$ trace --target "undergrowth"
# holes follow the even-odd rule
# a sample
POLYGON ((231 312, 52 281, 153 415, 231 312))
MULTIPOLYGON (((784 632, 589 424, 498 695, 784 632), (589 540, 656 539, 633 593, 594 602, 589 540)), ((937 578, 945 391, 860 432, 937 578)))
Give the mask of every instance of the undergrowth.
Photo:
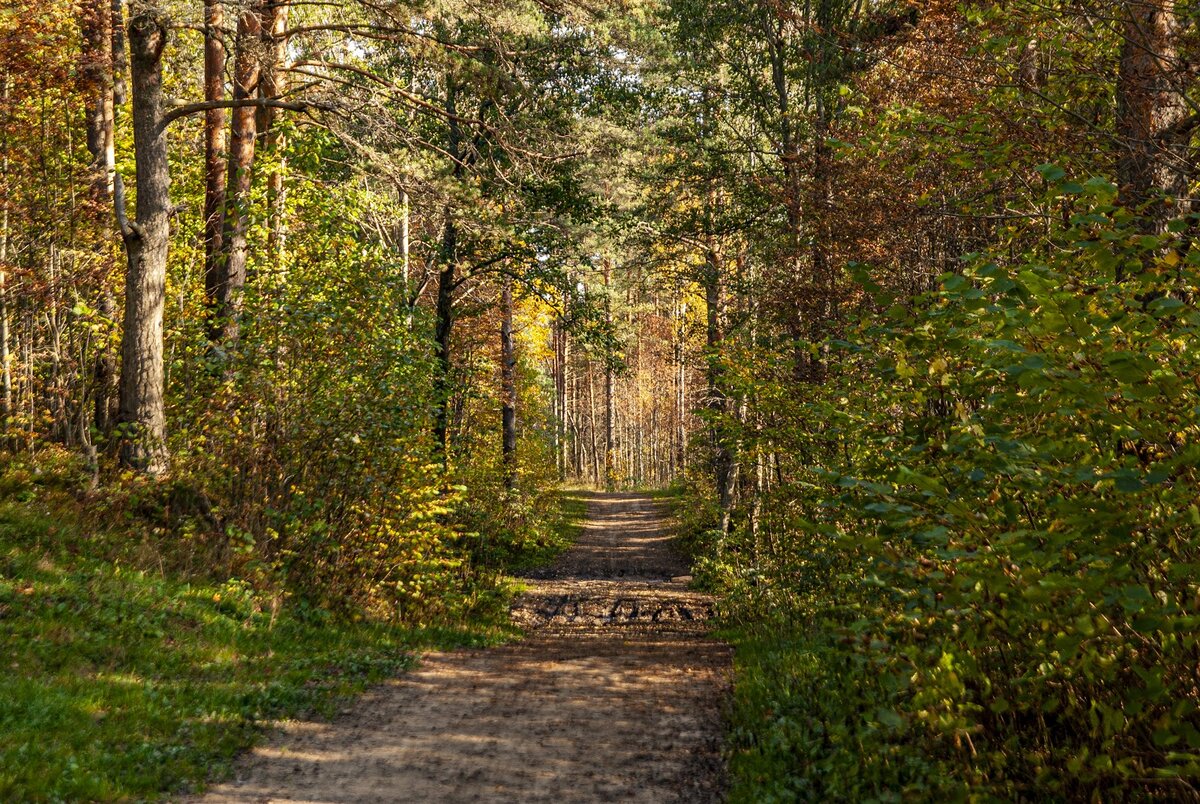
POLYGON ((1194 800, 1200 776, 1200 591, 1196 571, 1200 563, 1200 404, 1195 298, 1200 254, 1189 251, 1186 266, 1164 238, 1146 236, 1111 204, 1117 189, 1100 178, 1076 185, 1046 165, 1047 192, 1072 198, 1077 207, 1053 254, 975 256, 926 295, 894 304, 832 345, 830 376, 799 398, 768 380, 750 387, 781 410, 760 435, 747 426, 739 435, 771 444, 780 466, 774 486, 761 496, 753 526, 749 505, 734 511, 732 532, 720 534, 711 484, 698 481, 685 508, 701 558, 698 574, 716 590, 739 657, 731 760, 738 800, 1194 800), (1131 278, 1112 281, 1117 266, 1131 278))
POLYGON ((411 665, 415 649, 496 642, 512 633, 504 620, 503 588, 456 620, 409 623, 364 612, 331 612, 260 576, 191 571, 197 537, 179 529, 163 531, 161 510, 149 522, 143 509, 127 506, 117 513, 115 499, 82 492, 69 471, 11 470, 0 476, 0 644, 5 645, 0 683, 0 801, 147 800, 194 790, 207 778, 221 778, 235 755, 256 742, 265 723, 281 718, 330 714, 340 700, 411 665))

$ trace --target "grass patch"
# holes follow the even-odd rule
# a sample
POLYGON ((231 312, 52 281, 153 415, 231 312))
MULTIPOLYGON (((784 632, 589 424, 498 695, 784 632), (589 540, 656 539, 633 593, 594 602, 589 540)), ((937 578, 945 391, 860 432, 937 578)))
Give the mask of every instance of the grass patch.
POLYGON ((416 647, 478 644, 498 638, 499 628, 410 630, 375 621, 348 622, 299 604, 280 605, 257 595, 244 582, 189 579, 132 565, 104 544, 121 533, 98 536, 83 533, 71 516, 68 498, 45 504, 54 493, 26 488, 0 505, 0 645, 4 646, 0 679, 0 801, 152 799, 191 790, 206 777, 221 776, 236 753, 253 744, 266 720, 331 712, 339 700, 410 665, 416 647))

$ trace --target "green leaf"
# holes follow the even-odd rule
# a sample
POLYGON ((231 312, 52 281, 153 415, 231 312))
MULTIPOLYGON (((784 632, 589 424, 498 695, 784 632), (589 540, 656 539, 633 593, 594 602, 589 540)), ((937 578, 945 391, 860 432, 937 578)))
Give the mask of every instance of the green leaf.
POLYGON ((902 716, 893 709, 885 708, 881 708, 876 711, 875 716, 876 721, 885 726, 891 729, 899 729, 903 726, 905 722, 902 716))
POLYGON ((1059 182, 1066 176, 1066 172, 1061 168, 1055 165, 1047 163, 1036 167, 1035 169, 1043 178, 1048 183, 1053 184, 1059 182))

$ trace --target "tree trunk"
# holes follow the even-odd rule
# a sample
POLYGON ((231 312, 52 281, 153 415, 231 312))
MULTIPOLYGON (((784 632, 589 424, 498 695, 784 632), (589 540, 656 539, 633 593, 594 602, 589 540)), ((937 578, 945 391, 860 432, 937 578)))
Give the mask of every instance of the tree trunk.
MULTIPOLYGON (((10 350, 10 320, 7 290, 7 266, 9 239, 9 212, 7 204, 2 204, 0 210, 0 391, 0 447, 6 446, 9 438, 9 429, 13 412, 13 384, 11 367, 12 357, 10 350)), ((3 159, 3 188, 8 191, 8 153, 6 147, 3 159)), ((9 83, 9 75, 4 76, 3 92, 4 100, 7 106, 9 83)))
MULTIPOLYGON (((81 70, 87 102, 86 117, 86 141, 91 158, 92 180, 90 192, 94 215, 99 216, 111 201, 115 172, 114 73, 113 45, 116 36, 113 29, 114 7, 110 0, 96 0, 92 5, 84 9, 82 22, 83 44, 81 70)), ((91 423, 101 435, 107 435, 115 419, 116 359, 106 337, 100 337, 93 364, 94 408, 91 423)), ((99 284, 99 310, 105 321, 111 321, 115 315, 115 304, 106 285, 112 267, 110 245, 106 242, 101 246, 99 284)), ((81 423, 81 436, 90 439, 90 434, 83 431, 81 423)))
MULTIPOLYGON (((458 279, 458 233, 451 206, 447 204, 444 211, 445 219, 439 257, 440 263, 438 288, 435 309, 435 331, 438 372, 435 384, 437 410, 435 424, 435 441, 444 469, 449 470, 452 456, 449 425, 453 394, 452 371, 452 342, 454 319, 454 293, 458 279)), ((457 89, 452 80, 447 80, 446 103, 449 155, 453 162, 452 174, 456 180, 462 178, 461 132, 457 115, 457 89)))
POLYGON ((676 428, 675 449, 673 457, 675 463, 674 472, 681 478, 687 467, 687 431, 686 427, 687 405, 686 346, 686 324, 687 306, 681 290, 677 306, 677 321, 675 355, 676 379, 676 428))
POLYGON ((570 447, 572 458, 572 470, 575 478, 582 479, 584 475, 584 455, 582 385, 580 371, 576 370, 568 372, 568 392, 569 396, 568 407, 570 414, 569 429, 570 447))
MULTIPOLYGON (((831 204, 833 152, 828 143, 829 125, 823 100, 818 92, 817 106, 812 117, 813 135, 813 161, 810 190, 806 214, 811 243, 810 247, 811 287, 808 297, 808 338, 814 342, 823 341, 833 331, 834 273, 829 253, 831 241, 828 218, 831 204)), ((825 366, 820 354, 808 351, 806 365, 802 363, 803 379, 815 383, 824 382, 825 366)))
POLYGON ((447 207, 440 256, 441 261, 435 310, 436 355, 438 370, 435 387, 437 409, 435 425, 435 441, 444 467, 448 469, 450 465, 451 449, 449 430, 450 412, 453 394, 452 371, 453 300, 455 284, 457 280, 457 232, 451 211, 447 207))
MULTIPOLYGON (((119 416, 117 377, 118 361, 113 349, 106 343, 98 348, 93 367, 95 387, 94 398, 93 425, 102 439, 108 437, 119 416)), ((101 291, 99 312, 106 323, 104 334, 108 335, 108 322, 115 322, 117 312, 115 299, 106 285, 101 291)))
MULTIPOLYGON (((753 474, 751 479, 750 498, 747 522, 747 530, 750 543, 754 546, 756 560, 758 545, 759 525, 761 516, 764 488, 765 467, 764 463, 763 422, 760 397, 752 390, 748 405, 753 411, 753 474)), ((756 263, 744 250, 739 257, 748 290, 749 341, 752 355, 757 356, 760 345, 760 310, 756 272, 756 263)))
POLYGON ((1121 204, 1144 212, 1147 233, 1162 235, 1172 214, 1186 215, 1188 210, 1179 208, 1175 200, 1187 197, 1188 183, 1193 171, 1190 143, 1197 119, 1189 111, 1183 92, 1192 81, 1179 57, 1178 46, 1182 25, 1173 0, 1127 0, 1121 22, 1123 38, 1117 87, 1117 108, 1116 127, 1121 150, 1116 164, 1121 204))
MULTIPOLYGON (((275 123, 278 110, 268 106, 263 106, 258 109, 257 124, 258 136, 263 139, 264 149, 271 158, 271 170, 267 183, 268 251, 278 268, 284 256, 285 232, 284 205, 286 201, 284 179, 285 164, 283 155, 284 139, 275 123)), ((268 5, 263 31, 261 78, 259 84, 259 98, 276 100, 286 92, 286 74, 283 70, 287 46, 286 32, 290 9, 289 0, 271 0, 268 5)))
POLYGON ((593 486, 599 486, 601 481, 600 454, 598 442, 598 416, 596 411, 595 386, 595 372, 591 370, 588 373, 589 411, 591 457, 591 475, 593 486))
POLYGON ((411 331, 413 324, 413 318, 416 299, 411 297, 411 245, 410 241, 411 203, 407 191, 401 191, 401 235, 400 239, 403 279, 404 299, 406 307, 405 314, 405 325, 411 331))
POLYGON ((165 133, 160 126, 162 103, 162 54, 168 35, 168 22, 159 12, 148 9, 130 21, 129 34, 137 194, 135 222, 124 221, 124 194, 118 181, 116 186, 117 208, 128 258, 119 409, 121 440, 120 458, 123 465, 154 475, 163 475, 168 469, 165 435, 163 344, 163 317, 169 236, 169 168, 165 133))
POLYGON ((501 308, 502 319, 500 336, 501 344, 501 392, 502 414, 502 452, 505 486, 510 491, 515 488, 517 469, 517 395, 515 371, 516 360, 512 328, 513 324, 513 309, 512 280, 506 276, 503 281, 501 308))
MULTIPOLYGON (((248 251, 249 207, 255 149, 257 109, 250 105, 231 110, 228 169, 222 241, 223 250, 215 283, 217 294, 217 319, 212 328, 220 333, 219 341, 228 351, 235 348, 240 335, 240 321, 247 273, 248 251)), ((257 0, 244 9, 239 16, 235 48, 233 101, 246 101, 256 97, 260 81, 262 58, 262 1, 257 0)))
MULTIPOLYGON (((219 323, 222 276, 223 246, 223 214, 226 194, 227 166, 225 154, 226 138, 226 114, 224 109, 211 109, 206 111, 204 120, 205 166, 204 236, 205 258, 204 268, 206 300, 208 307, 208 334, 211 341, 219 341, 222 333, 219 323)), ((224 73, 226 56, 221 29, 224 23, 224 7, 221 0, 205 0, 204 61, 204 97, 207 102, 224 100, 224 73)))
POLYGON ((111 32, 112 78, 114 108, 122 106, 127 102, 127 93, 126 78, 129 67, 129 62, 125 36, 125 29, 124 0, 111 0, 110 27, 111 32))
POLYGON ((798 382, 806 382, 808 374, 809 300, 812 290, 812 270, 806 271, 803 258, 802 165, 799 137, 796 130, 788 71, 784 21, 772 14, 765 27, 776 110, 778 115, 779 143, 778 156, 783 174, 783 205, 786 216, 787 259, 795 275, 792 283, 790 303, 793 309, 788 325, 795 360, 794 371, 798 382))
POLYGON ((721 515, 721 534, 726 537, 730 531, 734 488, 737 481, 737 466, 723 423, 729 411, 730 401, 725 389, 722 349, 723 345, 722 316, 721 258, 711 247, 707 252, 704 279, 707 314, 706 341, 707 345, 708 407, 714 416, 710 434, 712 453, 712 469, 721 515))
POLYGON ((570 409, 570 399, 568 393, 570 353, 570 341, 565 319, 560 318, 556 325, 556 360, 558 367, 555 392, 557 413, 556 424, 557 457, 560 480, 565 480, 567 474, 570 409))
MULTIPOLYGON (((0 448, 5 446, 8 440, 8 431, 12 419, 13 405, 13 386, 11 368, 9 309, 7 301, 6 272, 0 265, 0 384, 2 384, 2 395, 0 401, 0 448)), ((3 213, 3 224, 5 231, 0 237, 0 263, 4 259, 7 243, 7 223, 8 213, 6 209, 3 213)))
MULTIPOLYGON (((605 455, 604 459, 605 477, 605 486, 609 491, 615 487, 614 446, 614 390, 613 386, 614 376, 612 360, 606 357, 605 362, 605 455)), ((612 318, 610 290, 611 278, 611 264, 607 259, 604 263, 605 313, 606 328, 611 331, 612 318)))
POLYGON ((80 70, 86 102, 86 138, 88 150, 92 158, 92 200, 99 206, 111 196, 115 153, 114 149, 112 55, 112 6, 110 0, 96 0, 82 9, 82 36, 83 44, 80 70))
POLYGON ((606 361, 605 372, 605 403, 604 468, 604 485, 606 489, 612 491, 615 487, 615 481, 614 450, 615 446, 614 429, 613 384, 613 374, 611 366, 606 361))

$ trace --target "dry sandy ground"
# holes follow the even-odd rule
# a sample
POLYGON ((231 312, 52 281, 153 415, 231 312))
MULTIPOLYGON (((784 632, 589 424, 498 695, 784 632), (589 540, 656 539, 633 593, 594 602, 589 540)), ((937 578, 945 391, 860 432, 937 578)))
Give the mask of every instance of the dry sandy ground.
POLYGON ((686 589, 682 560, 671 550, 661 503, 633 494, 594 494, 589 499, 588 520, 578 544, 530 582, 528 592, 515 604, 512 617, 529 631, 528 639, 501 648, 425 655, 420 668, 368 692, 332 722, 286 722, 271 741, 242 758, 233 780, 214 789, 202 802, 713 802, 722 798, 721 707, 728 690, 729 648, 704 636, 712 601, 686 589))

